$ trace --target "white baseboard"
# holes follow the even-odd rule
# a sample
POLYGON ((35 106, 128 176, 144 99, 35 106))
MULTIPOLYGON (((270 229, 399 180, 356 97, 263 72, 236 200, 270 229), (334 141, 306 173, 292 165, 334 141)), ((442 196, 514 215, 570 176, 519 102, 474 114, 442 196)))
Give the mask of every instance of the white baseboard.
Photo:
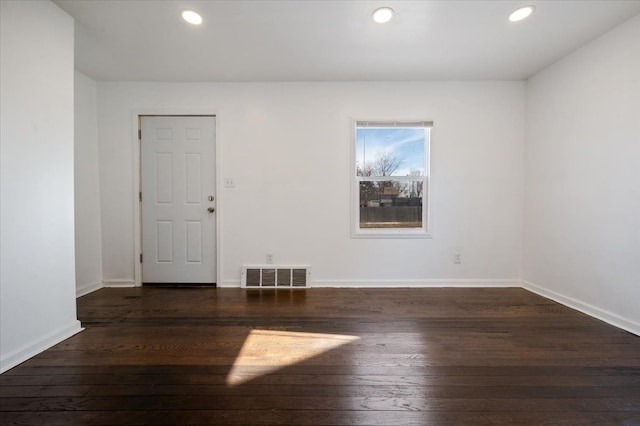
MULTIPOLYGON (((309 287, 322 288, 403 288, 458 287, 521 287, 521 281, 516 279, 437 279, 415 280, 360 280, 349 279, 341 280, 334 279, 330 280, 312 280, 309 287)), ((227 280, 218 285, 218 287, 241 287, 241 280, 227 280)))
POLYGON ((527 281, 522 281, 522 288, 547 298, 610 324, 634 334, 640 336, 640 323, 627 318, 622 317, 616 314, 589 304, 568 296, 566 296, 551 290, 527 281))
POLYGON ((453 287, 521 287, 521 281, 514 279, 436 279, 414 280, 351 280, 311 280, 310 287, 323 288, 430 288, 453 287))
POLYGON ((6 354, 0 355, 0 374, 18 365, 32 357, 61 342, 83 330, 79 321, 75 320, 68 325, 53 331, 42 337, 24 345, 6 354))
POLYGON ((100 289, 104 286, 102 282, 95 282, 97 283, 81 284, 76 287, 76 297, 78 298, 82 296, 86 295, 92 292, 100 289))
POLYGON ((133 280, 106 280, 102 283, 104 287, 113 288, 119 288, 126 287, 124 288, 132 287, 136 287, 135 281, 133 280))

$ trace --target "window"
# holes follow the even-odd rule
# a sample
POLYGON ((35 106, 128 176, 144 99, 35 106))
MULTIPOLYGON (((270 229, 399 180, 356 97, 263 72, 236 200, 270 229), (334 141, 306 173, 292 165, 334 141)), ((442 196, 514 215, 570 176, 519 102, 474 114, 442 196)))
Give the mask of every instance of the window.
POLYGON ((356 237, 428 237, 428 195, 429 173, 429 151, 431 122, 371 122, 357 121, 355 125, 354 152, 352 175, 353 212, 352 217, 352 235, 356 237))

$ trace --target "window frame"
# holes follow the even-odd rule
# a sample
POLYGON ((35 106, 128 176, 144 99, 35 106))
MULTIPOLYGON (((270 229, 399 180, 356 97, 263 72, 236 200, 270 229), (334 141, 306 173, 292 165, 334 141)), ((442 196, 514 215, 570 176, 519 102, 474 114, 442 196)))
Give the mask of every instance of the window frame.
POLYGON ((352 120, 351 130, 350 155, 351 160, 349 170, 351 178, 351 238, 394 238, 398 239, 407 238, 432 238, 430 227, 431 223, 430 216, 430 174, 431 144, 433 125, 433 121, 417 120, 352 120), (356 160, 357 156, 357 137, 358 129, 364 127, 385 129, 390 128, 402 128, 419 127, 425 129, 424 155, 424 175, 419 179, 414 176, 357 176, 356 160), (419 180, 423 181, 422 212, 422 227, 418 228, 360 228, 360 182, 371 181, 395 181, 414 182, 419 180))

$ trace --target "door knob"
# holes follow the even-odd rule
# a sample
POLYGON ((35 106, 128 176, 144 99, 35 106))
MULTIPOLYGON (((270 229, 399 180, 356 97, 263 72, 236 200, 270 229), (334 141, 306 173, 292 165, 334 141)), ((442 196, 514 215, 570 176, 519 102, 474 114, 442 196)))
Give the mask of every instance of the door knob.
POLYGON ((214 207, 210 207, 206 210, 210 213, 211 213, 215 212, 215 208, 214 207))

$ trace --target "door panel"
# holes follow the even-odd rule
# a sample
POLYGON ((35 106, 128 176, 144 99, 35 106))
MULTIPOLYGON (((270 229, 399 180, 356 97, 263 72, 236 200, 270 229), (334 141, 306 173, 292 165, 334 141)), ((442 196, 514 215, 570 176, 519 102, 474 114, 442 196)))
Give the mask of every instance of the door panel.
POLYGON ((147 116, 141 118, 141 133, 142 244, 143 260, 142 269, 143 283, 214 283, 216 274, 215 213, 207 210, 215 204, 208 199, 215 196, 215 117, 147 116))
POLYGON ((156 153, 155 169, 156 171, 156 186, 155 184, 156 192, 156 202, 159 204, 171 204, 173 196, 173 166, 172 168, 173 159, 171 153, 156 153))
POLYGON ((156 254, 157 252, 156 261, 159 263, 172 263, 173 259, 173 222, 165 220, 156 220, 156 254))

